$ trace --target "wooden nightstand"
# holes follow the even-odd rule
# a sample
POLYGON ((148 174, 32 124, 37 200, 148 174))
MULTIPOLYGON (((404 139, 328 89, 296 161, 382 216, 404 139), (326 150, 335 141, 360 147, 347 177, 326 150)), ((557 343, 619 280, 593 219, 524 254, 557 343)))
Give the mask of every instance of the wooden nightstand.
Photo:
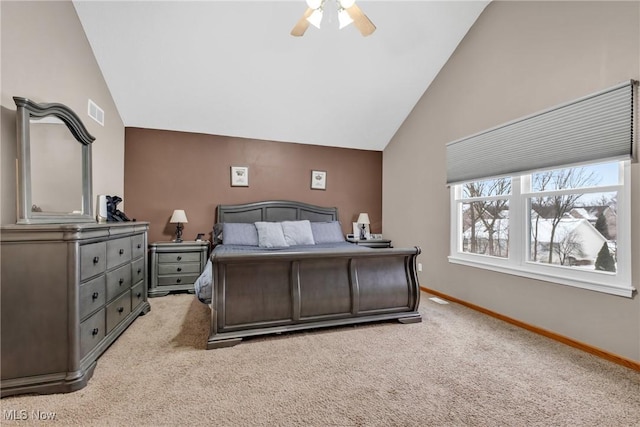
POLYGON ((385 239, 373 239, 361 240, 357 239, 347 238, 346 240, 351 243, 356 244, 362 246, 373 248, 392 248, 392 241, 385 239))
POLYGON ((148 297, 164 296, 173 291, 185 291, 194 292, 193 284, 205 267, 209 246, 209 241, 184 241, 180 243, 170 242, 154 242, 149 245, 150 274, 148 297))

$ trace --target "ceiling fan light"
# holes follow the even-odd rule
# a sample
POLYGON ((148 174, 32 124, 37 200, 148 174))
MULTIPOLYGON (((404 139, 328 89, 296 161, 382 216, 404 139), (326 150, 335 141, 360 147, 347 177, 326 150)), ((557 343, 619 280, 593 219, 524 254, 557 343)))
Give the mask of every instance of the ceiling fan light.
POLYGON ((314 9, 318 9, 321 5, 323 1, 324 0, 306 0, 306 2, 309 8, 314 9))
POLYGON ((321 20, 322 22, 323 12, 320 10, 316 9, 307 19, 308 22, 314 26, 319 29, 320 28, 321 20))
POLYGON ((340 6, 345 9, 347 9, 354 5, 355 1, 356 0, 339 0, 340 6))
POLYGON ((353 23, 353 20, 344 8, 339 12, 338 17, 339 25, 339 29, 341 29, 347 26, 352 23, 353 23))

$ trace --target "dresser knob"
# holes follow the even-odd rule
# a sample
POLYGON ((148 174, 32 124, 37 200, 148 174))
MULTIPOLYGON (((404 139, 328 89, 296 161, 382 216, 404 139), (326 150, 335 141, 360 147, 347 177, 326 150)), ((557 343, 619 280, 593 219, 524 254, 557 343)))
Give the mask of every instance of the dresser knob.
POLYGON ((177 259, 179 261, 183 258, 180 256, 178 256, 177 259))
POLYGON ((97 256, 96 255, 93 259, 93 263, 96 264, 99 262, 99 257, 97 256))
POLYGON ((137 244, 137 248, 140 249, 141 248, 141 244, 139 244, 141 243, 137 244))
POLYGON ((94 336, 98 334, 99 330, 98 328, 94 328, 92 331, 92 335, 94 336))
POLYGON ((143 295, 141 294, 143 293, 139 292, 136 294, 137 298, 139 298, 143 295))
POLYGON ((122 278, 119 279, 119 283, 120 287, 124 282, 124 279, 122 278))
POLYGON ((124 253, 124 249, 120 249, 119 252, 120 255, 123 255, 124 253))
POLYGON ((179 266, 177 269, 178 272, 181 272, 182 270, 181 266, 180 268, 179 266))
POLYGON ((181 283, 181 278, 178 278, 177 281, 177 283, 181 283))
POLYGON ((118 307, 117 311, 119 312, 117 313, 121 313, 125 310, 124 309, 123 307, 118 307))
POLYGON ((95 300, 98 298, 99 294, 98 292, 94 292, 92 295, 92 299, 95 300))
POLYGON ((139 268, 138 267, 137 274, 140 274, 142 270, 143 269, 139 268))

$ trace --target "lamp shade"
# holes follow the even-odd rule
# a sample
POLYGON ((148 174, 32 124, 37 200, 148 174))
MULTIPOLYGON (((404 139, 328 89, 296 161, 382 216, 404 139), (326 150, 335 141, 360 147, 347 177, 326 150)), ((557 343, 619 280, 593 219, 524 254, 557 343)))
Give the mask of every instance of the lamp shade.
POLYGON ((172 216, 170 220, 170 223, 188 223, 188 222, 185 211, 183 210, 174 210, 172 216))
POLYGON ((368 214, 369 213, 360 213, 358 218, 357 223, 362 224, 370 224, 370 220, 368 214))

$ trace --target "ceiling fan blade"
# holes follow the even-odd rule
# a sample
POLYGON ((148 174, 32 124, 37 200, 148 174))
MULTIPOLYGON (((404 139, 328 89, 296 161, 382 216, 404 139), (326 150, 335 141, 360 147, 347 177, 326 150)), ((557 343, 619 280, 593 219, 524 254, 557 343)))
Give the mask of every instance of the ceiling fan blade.
POLYGON ((353 4, 352 6, 346 9, 347 12, 354 22, 355 27, 356 26, 363 36, 367 36, 371 34, 376 30, 375 26, 356 4, 353 4))
POLYGON ((311 8, 307 8, 307 9, 303 15, 293 28, 290 35, 298 37, 303 36, 309 25, 307 19, 315 10, 311 8))

